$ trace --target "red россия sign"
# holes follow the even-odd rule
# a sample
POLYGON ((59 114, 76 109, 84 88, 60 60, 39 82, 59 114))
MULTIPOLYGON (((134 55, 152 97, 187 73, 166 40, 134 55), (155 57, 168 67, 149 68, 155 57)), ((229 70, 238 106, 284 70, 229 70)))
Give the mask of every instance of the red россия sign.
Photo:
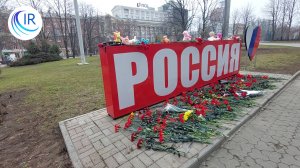
POLYGON ((103 46, 99 45, 106 104, 109 115, 114 118, 118 118, 131 112, 154 104, 176 96, 183 92, 199 88, 222 79, 238 73, 240 68, 241 44, 238 40, 223 40, 219 41, 205 41, 201 43, 193 42, 180 42, 165 44, 134 45, 112 46, 103 46))

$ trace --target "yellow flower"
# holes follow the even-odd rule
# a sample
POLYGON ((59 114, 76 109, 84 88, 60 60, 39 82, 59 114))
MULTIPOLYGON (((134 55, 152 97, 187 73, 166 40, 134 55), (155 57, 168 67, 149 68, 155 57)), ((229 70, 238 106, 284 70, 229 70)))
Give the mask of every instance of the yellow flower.
POLYGON ((185 122, 186 121, 187 121, 193 111, 191 110, 189 110, 184 113, 184 117, 183 117, 185 122))
POLYGON ((130 116, 131 121, 134 117, 134 112, 131 112, 130 115, 130 116))

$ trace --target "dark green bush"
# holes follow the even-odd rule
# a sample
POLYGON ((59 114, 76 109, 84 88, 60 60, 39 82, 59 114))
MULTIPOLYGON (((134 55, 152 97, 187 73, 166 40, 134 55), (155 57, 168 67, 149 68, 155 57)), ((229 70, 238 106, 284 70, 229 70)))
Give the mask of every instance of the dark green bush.
POLYGON ((60 56, 56 54, 52 54, 40 52, 41 53, 30 55, 25 56, 20 59, 16 61, 11 63, 10 66, 14 67, 15 66, 21 66, 37 64, 45 62, 58 61, 62 59, 60 56))
POLYGON ((35 42, 30 41, 28 46, 26 48, 28 53, 33 55, 34 54, 38 54, 40 51, 39 47, 34 43, 35 42))
POLYGON ((48 53, 50 48, 50 45, 46 42, 48 41, 42 40, 40 50, 42 51, 40 52, 48 53))
POLYGON ((56 45, 52 45, 49 49, 49 53, 52 54, 54 54, 59 55, 61 52, 59 48, 60 47, 56 45))

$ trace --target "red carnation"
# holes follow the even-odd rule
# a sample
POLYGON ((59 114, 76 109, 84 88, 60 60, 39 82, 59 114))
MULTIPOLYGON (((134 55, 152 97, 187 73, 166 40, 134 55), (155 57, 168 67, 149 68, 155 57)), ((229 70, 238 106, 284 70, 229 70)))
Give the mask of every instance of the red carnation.
POLYGON ((255 78, 251 80, 253 81, 251 82, 256 83, 257 81, 257 79, 255 78))
POLYGON ((136 134, 137 133, 132 133, 131 136, 131 141, 133 142, 135 140, 136 134))
POLYGON ((153 130, 154 133, 157 132, 157 127, 155 126, 154 125, 153 130))
POLYGON ((164 140, 163 130, 161 129, 159 133, 159 141, 161 144, 164 140))
POLYGON ((228 111, 232 111, 232 109, 230 105, 227 105, 227 109, 228 111))
POLYGON ((241 96, 245 98, 247 96, 247 92, 243 92, 242 91, 241 96))
POLYGON ((179 114, 179 118, 180 122, 184 123, 184 113, 180 113, 182 114, 179 114))
POLYGON ((249 73, 247 76, 247 79, 251 79, 252 77, 251 73, 250 75, 249 73))
POLYGON ((269 77, 265 75, 266 76, 262 76, 263 79, 269 79, 269 77))
POLYGON ((132 123, 131 120, 127 120, 127 121, 124 126, 124 129, 126 129, 130 127, 132 123))
POLYGON ((241 74, 237 74, 238 79, 239 78, 243 78, 245 76, 241 74))
POLYGON ((146 113, 147 116, 150 117, 151 117, 152 113, 151 110, 148 110, 146 113))
POLYGON ((143 139, 139 139, 137 143, 137 149, 140 149, 141 148, 143 143, 143 139))
POLYGON ((229 104, 229 101, 225 99, 223 102, 226 106, 227 105, 229 104))
POLYGON ((193 95, 193 96, 197 97, 198 96, 198 92, 194 92, 193 95))
POLYGON ((120 127, 122 127, 118 124, 117 123, 114 127, 115 133, 117 133, 118 132, 120 127))
POLYGON ((142 127, 138 127, 137 132, 139 133, 144 129, 142 127))
POLYGON ((190 99, 189 98, 188 102, 191 106, 192 105, 194 104, 192 100, 190 99))
POLYGON ((248 82, 244 84, 248 87, 251 87, 252 85, 252 83, 250 82, 248 82))

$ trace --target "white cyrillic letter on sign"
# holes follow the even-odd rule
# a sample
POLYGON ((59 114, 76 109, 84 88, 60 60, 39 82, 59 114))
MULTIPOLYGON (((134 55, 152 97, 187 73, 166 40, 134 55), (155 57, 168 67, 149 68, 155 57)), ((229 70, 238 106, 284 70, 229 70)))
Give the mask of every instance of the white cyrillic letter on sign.
POLYGON ((201 72, 202 79, 203 81, 207 81, 211 80, 214 76, 216 70, 216 66, 214 65, 209 67, 209 73, 208 71, 208 67, 209 61, 213 61, 216 60, 216 49, 213 45, 209 45, 204 48, 202 53, 201 72), (209 57, 210 59, 210 60, 208 59, 209 57))
POLYGON ((163 96, 167 95, 171 93, 176 89, 178 80, 178 69, 177 56, 175 52, 173 50, 169 49, 163 49, 158 51, 155 55, 153 59, 153 65, 154 85, 154 89, 156 94, 160 96, 163 96), (168 72, 165 72, 165 68, 166 70, 168 72), (166 83, 167 80, 167 85, 166 83))
POLYGON ((223 45, 219 45, 218 48, 218 64, 217 77, 223 76, 222 75, 222 74, 226 75, 228 73, 229 53, 229 44, 226 44, 224 48, 224 51, 223 49, 223 45), (224 74, 223 72, 224 69, 224 74))
POLYGON ((135 105, 134 89, 134 85, 135 85, 144 81, 145 81, 148 75, 148 64, 146 56, 142 53, 138 52, 129 52, 131 53, 114 54, 114 60, 116 76, 117 87, 119 104, 119 108, 122 109, 135 105), (135 64, 136 66, 136 74, 133 74, 133 69, 132 65, 135 64))
POLYGON ((230 66, 229 70, 230 72, 237 71, 239 67, 240 49, 240 43, 236 43, 232 45, 231 48, 231 53, 230 66))
POLYGON ((189 79, 190 73, 190 68, 191 70, 190 63, 190 55, 192 55, 192 64, 197 64, 200 62, 199 51, 196 47, 192 47, 192 46, 184 49, 181 55, 181 82, 184 87, 188 88, 194 85, 198 81, 199 77, 199 69, 193 70, 191 71, 192 75, 191 79, 189 79))

